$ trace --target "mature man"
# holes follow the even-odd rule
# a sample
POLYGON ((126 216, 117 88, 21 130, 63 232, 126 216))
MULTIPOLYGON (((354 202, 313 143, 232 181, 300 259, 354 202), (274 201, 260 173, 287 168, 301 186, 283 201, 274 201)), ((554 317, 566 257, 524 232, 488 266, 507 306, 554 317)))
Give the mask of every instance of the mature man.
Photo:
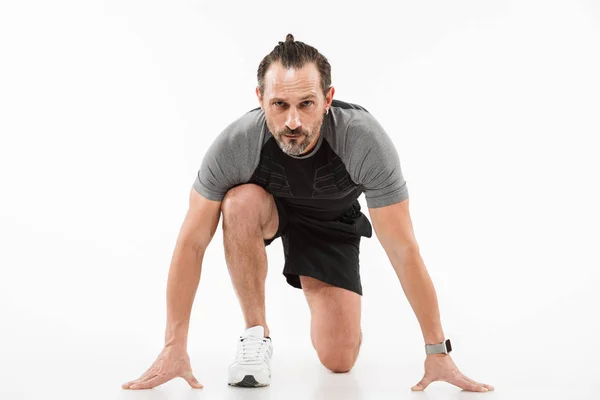
POLYGON ((266 246, 278 237, 282 238, 285 257, 283 272, 289 285, 303 290, 311 312, 311 339, 321 363, 332 372, 348 372, 355 363, 362 340, 360 321, 362 288, 359 272, 359 245, 361 237, 372 237, 371 223, 362 212, 357 199, 364 191, 374 229, 392 264, 422 329, 426 353, 424 378, 411 389, 424 390, 432 381, 443 380, 470 391, 494 390, 491 386, 473 381, 460 372, 449 355, 450 345, 442 330, 435 290, 420 256, 409 213, 407 186, 402 174, 398 154, 391 140, 373 116, 362 106, 333 99, 330 63, 314 48, 296 40, 289 33, 259 64, 257 95, 260 107, 246 113, 228 126, 213 142, 204 157, 189 197, 189 209, 180 232, 170 268, 167 289, 167 322, 165 347, 151 367, 139 378, 124 384, 122 388, 137 389, 151 388, 181 376, 194 388, 203 387, 193 375, 187 349, 187 335, 192 304, 199 281, 203 255, 213 236, 222 213, 226 263, 245 318, 246 328, 238 342, 238 357, 229 369, 229 385, 250 387, 270 385, 271 376, 270 360, 273 348, 265 313, 264 285, 267 271, 266 246))

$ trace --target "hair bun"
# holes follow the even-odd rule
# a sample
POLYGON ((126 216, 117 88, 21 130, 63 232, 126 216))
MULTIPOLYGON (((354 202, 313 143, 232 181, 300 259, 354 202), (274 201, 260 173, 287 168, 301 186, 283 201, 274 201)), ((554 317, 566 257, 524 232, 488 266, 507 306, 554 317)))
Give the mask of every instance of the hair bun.
POLYGON ((286 36, 286 42, 294 42, 294 36, 290 33, 289 32, 286 36))

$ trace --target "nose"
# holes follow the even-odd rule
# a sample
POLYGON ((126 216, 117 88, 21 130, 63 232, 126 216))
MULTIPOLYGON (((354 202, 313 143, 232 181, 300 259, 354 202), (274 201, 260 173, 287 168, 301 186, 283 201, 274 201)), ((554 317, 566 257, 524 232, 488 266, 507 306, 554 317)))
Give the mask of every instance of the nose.
POLYGON ((301 126, 301 123, 299 118, 299 114, 295 107, 290 107, 289 110, 286 121, 286 125, 290 130, 294 130, 301 126))

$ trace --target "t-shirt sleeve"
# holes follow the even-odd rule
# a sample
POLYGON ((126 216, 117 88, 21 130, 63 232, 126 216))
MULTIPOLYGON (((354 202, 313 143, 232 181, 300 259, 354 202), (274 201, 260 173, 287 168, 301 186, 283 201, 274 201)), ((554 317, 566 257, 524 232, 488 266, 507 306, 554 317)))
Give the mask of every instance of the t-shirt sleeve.
POLYGON ((215 201, 222 201, 228 190, 241 184, 248 182, 256 163, 260 146, 259 131, 256 127, 256 119, 253 114, 248 113, 228 126, 216 137, 207 150, 203 158, 192 187, 205 198, 215 201))
POLYGON ((392 140, 377 120, 369 112, 361 112, 359 117, 355 118, 348 126, 346 146, 346 152, 350 155, 348 163, 350 173, 356 183, 363 186, 368 208, 382 207, 397 203, 408 198, 408 188, 402 172, 398 152, 392 140))
POLYGON ((238 172, 234 167, 234 165, 227 142, 227 138, 224 131, 216 138, 205 153, 193 184, 193 188, 204 197, 210 200, 217 201, 221 201, 224 197, 226 193, 240 179, 237 179, 238 172))

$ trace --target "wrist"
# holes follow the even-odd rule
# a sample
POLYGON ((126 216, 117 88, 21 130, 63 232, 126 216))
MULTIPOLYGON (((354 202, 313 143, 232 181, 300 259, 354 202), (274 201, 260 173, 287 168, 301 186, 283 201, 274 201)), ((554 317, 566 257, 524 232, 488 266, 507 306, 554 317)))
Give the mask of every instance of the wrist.
POLYGON ((165 342, 164 349, 169 349, 175 351, 187 351, 187 343, 179 342, 165 342))
POLYGON ((442 343, 446 340, 443 338, 444 339, 429 341, 425 341, 425 345, 434 345, 442 343))
POLYGON ((165 335, 165 347, 187 347, 187 333, 186 329, 173 329, 167 328, 165 335))
POLYGON ((446 339, 439 343, 429 344, 425 344, 425 351, 427 355, 443 354, 447 354, 451 352, 452 350, 452 345, 450 339, 446 339))
POLYGON ((435 354, 430 354, 426 355, 426 358, 429 359, 443 358, 448 357, 451 355, 449 354, 442 353, 439 353, 435 354))
POLYGON ((186 346, 187 344, 187 337, 181 336, 166 336, 165 338, 164 345, 167 346, 186 346))
POLYGON ((444 335, 442 334, 438 335, 426 337, 425 338, 425 344, 428 345, 438 344, 444 342, 446 339, 444 335))

